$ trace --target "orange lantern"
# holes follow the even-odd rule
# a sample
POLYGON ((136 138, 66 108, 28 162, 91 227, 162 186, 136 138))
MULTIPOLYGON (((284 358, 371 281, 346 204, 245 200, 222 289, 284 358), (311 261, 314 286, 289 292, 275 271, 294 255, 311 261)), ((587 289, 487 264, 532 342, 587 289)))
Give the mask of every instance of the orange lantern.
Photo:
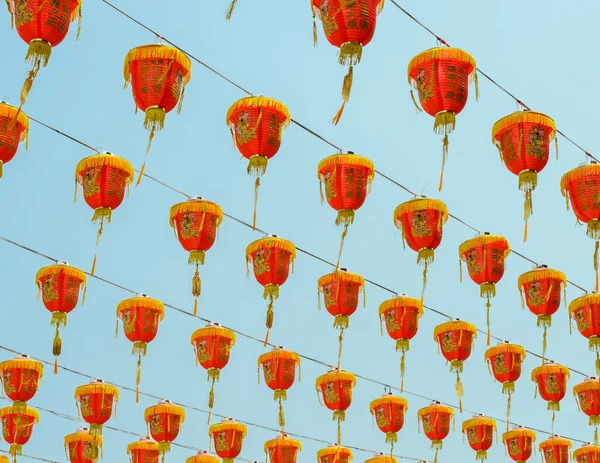
MULTIPOLYGON (((131 164, 126 160, 116 156, 109 152, 104 152, 85 158, 77 164, 75 175, 75 200, 77 196, 77 184, 81 185, 85 202, 95 211, 91 221, 99 224, 96 241, 96 253, 103 230, 104 223, 110 223, 112 216, 112 211, 116 209, 122 204, 126 191, 133 179, 134 172, 131 164)), ((91 273, 94 276, 96 262, 96 254, 95 252, 91 273)))
POLYGON ((389 336, 396 341, 396 351, 402 352, 400 368, 401 376, 401 385, 400 389, 403 393, 405 366, 405 354, 410 348, 410 341, 417 333, 419 320, 424 313, 422 301, 407 296, 403 294, 385 301, 379 307, 380 328, 383 336, 383 331, 381 326, 382 320, 385 322, 386 330, 389 336))
POLYGON ((209 453, 205 451, 200 451, 195 455, 186 459, 186 463, 221 463, 218 457, 209 453))
POLYGON ((600 381, 594 377, 591 377, 573 387, 573 392, 580 410, 589 417, 589 425, 595 427, 594 440, 594 444, 598 446, 598 425, 600 425, 600 381))
POLYGON ((543 456, 542 460, 548 463, 568 463, 569 459, 569 451, 572 445, 570 440, 555 435, 539 444, 539 448, 543 456))
POLYGON ((531 373, 532 380, 536 385, 536 396, 538 391, 543 400, 548 402, 547 409, 553 412, 552 419, 554 421, 555 412, 560 410, 560 401, 565 397, 567 382, 570 375, 570 370, 564 366, 556 364, 551 361, 547 361, 541 366, 534 368, 531 373))
POLYGON ((423 286, 421 299, 423 300, 426 284, 428 267, 434 260, 434 252, 440 244, 442 239, 443 225, 447 222, 448 216, 447 206, 441 200, 429 199, 423 196, 418 196, 397 206, 394 212, 394 222, 397 228, 402 231, 403 247, 407 243, 412 250, 418 253, 417 264, 423 266, 423 286))
POLYGON ((575 459, 577 463, 597 463, 600 459, 600 447, 597 445, 592 445, 591 443, 587 443, 578 449, 573 451, 572 455, 573 459, 575 459))
POLYGON ((3 101, 0 101, 0 178, 2 177, 3 169, 3 165, 9 162, 13 159, 17 152, 19 145, 22 141, 26 141, 26 149, 28 148, 29 134, 29 118, 21 111, 3 101))
POLYGON ((569 316, 576 321, 578 330, 583 336, 589 340, 589 349, 596 352, 596 371, 600 376, 600 295, 594 293, 590 293, 573 300, 569 305, 569 316))
POLYGON ((264 448, 265 452, 268 456, 268 463, 296 463, 298 452, 302 450, 302 444, 298 441, 287 437, 287 434, 283 434, 264 443, 264 448))
POLYGON ((467 102, 469 81, 474 81, 477 101, 479 96, 475 59, 463 50, 449 47, 437 47, 425 51, 414 57, 408 65, 408 82, 417 92, 422 109, 418 106, 411 89, 411 98, 417 110, 426 112, 435 119, 434 126, 434 132, 444 136, 443 141, 443 149, 442 166, 438 191, 442 191, 444 169, 448 151, 448 135, 454 131, 456 122, 456 117, 464 108, 467 102))
POLYGON ((520 378, 522 369, 522 364, 526 356, 526 350, 522 347, 506 341, 486 350, 484 357, 488 367, 496 380, 502 383, 502 393, 508 395, 507 406, 507 432, 510 418, 510 410, 512 394, 515 389, 515 382, 520 378))
POLYGON ((147 157, 155 132, 163 129, 167 113, 178 106, 177 113, 181 112, 182 105, 186 86, 191 78, 191 63, 187 56, 179 49, 162 44, 150 44, 136 47, 130 50, 125 57, 124 70, 125 87, 131 84, 136 109, 145 112, 144 126, 150 133, 144 161, 137 180, 138 186, 144 173, 147 157))
MULTIPOLYGON (((510 172, 518 176, 519 189, 524 192, 525 201, 524 206, 524 216, 525 224, 524 241, 527 240, 527 227, 528 220, 533 211, 532 204, 532 192, 536 188, 538 180, 538 173, 542 171, 548 162, 551 142, 556 136, 556 129, 554 121, 544 114, 527 110, 515 112, 498 120, 492 128, 492 143, 497 147, 503 162, 510 172)), ((556 154, 558 159, 558 143, 556 139, 556 154)))
POLYGON ((25 411, 16 412, 12 407, 0 408, 0 420, 2 424, 2 432, 5 442, 10 444, 9 453, 12 456, 15 463, 17 455, 22 455, 22 446, 26 444, 30 439, 33 431, 34 425, 39 423, 39 413, 34 409, 28 406, 25 411))
POLYGON ((246 249, 246 259, 247 277, 249 277, 249 271, 248 264, 252 263, 255 279, 264 287, 263 298, 269 300, 267 311, 266 322, 267 330, 264 345, 268 343, 269 332, 273 325, 274 314, 273 311, 273 303, 279 296, 279 289, 287 280, 291 268, 293 273, 296 249, 293 243, 287 240, 280 238, 275 235, 270 235, 250 243, 246 249))
POLYGON ((97 463, 99 455, 99 450, 102 445, 102 436, 90 433, 87 428, 82 428, 74 433, 65 436, 64 441, 65 452, 70 463, 97 463))
POLYGON ((544 328, 543 337, 542 362, 545 357, 547 342, 547 328, 551 326, 551 316, 558 311, 561 301, 561 291, 564 295, 565 304, 566 306, 566 287, 567 283, 566 276, 561 271, 550 269, 545 265, 540 265, 535 268, 519 276, 518 285, 521 297, 521 304, 524 309, 525 302, 530 311, 537 316, 537 326, 544 328))
POLYGON ((0 381, 2 382, 3 390, 6 395, 13 403, 12 409, 17 413, 21 413, 27 409, 27 402, 34 397, 38 390, 40 382, 43 376, 43 364, 36 360, 31 359, 25 355, 18 355, 14 359, 5 361, 0 364, 0 381))
POLYGON ((505 261, 510 252, 510 247, 508 242, 504 237, 490 234, 486 231, 484 234, 466 241, 459 246, 460 278, 462 283, 462 261, 466 261, 465 262, 469 275, 473 282, 480 286, 480 293, 481 297, 486 299, 487 323, 487 341, 486 345, 490 346, 490 340, 491 336, 490 329, 490 299, 496 296, 496 285, 501 279, 504 273, 505 267, 505 261))
POLYGON ((79 298, 79 292, 84 288, 84 296, 82 304, 85 300, 86 274, 82 271, 70 266, 65 262, 58 262, 57 264, 41 268, 37 273, 35 278, 38 289, 38 295, 42 295, 42 300, 46 309, 52 313, 51 322, 56 328, 52 351, 55 357, 54 374, 57 374, 58 364, 58 357, 61 353, 62 349, 62 341, 60 337, 59 328, 67 325, 67 314, 71 312, 77 306, 79 298))
POLYGON ((262 367, 265 382, 270 389, 274 391, 274 400, 279 401, 279 411, 278 420, 280 427, 284 427, 285 423, 282 402, 287 399, 287 390, 292 387, 295 381, 297 367, 300 373, 300 359, 299 355, 293 352, 286 350, 281 346, 274 347, 272 351, 262 354, 258 359, 258 378, 260 383, 260 371, 262 367))
POLYGON ((131 463, 158 463, 160 454, 158 446, 158 443, 148 437, 144 437, 127 445, 127 452, 130 457, 131 463))
POLYGON ((227 110, 226 123, 230 130, 234 146, 249 162, 247 169, 249 175, 256 177, 254 189, 254 204, 253 229, 256 229, 256 212, 260 179, 266 172, 268 160, 275 156, 279 150, 281 144, 283 131, 289 126, 291 119, 289 111, 285 105, 277 100, 261 96, 251 96, 240 99, 227 110))
POLYGON ((235 345, 236 337, 234 332, 215 323, 209 323, 203 328, 196 330, 191 337, 191 342, 194 348, 197 363, 207 370, 208 375, 208 379, 211 383, 208 404, 209 408, 208 423, 210 423, 211 414, 214 403, 214 383, 220 379, 220 371, 228 364, 232 347, 235 345))
POLYGON ((318 463, 351 463, 353 459, 353 455, 352 450, 348 448, 337 444, 331 444, 327 447, 322 449, 317 452, 317 459, 318 463))
POLYGON ((90 433, 93 435, 102 435, 102 426, 111 418, 114 407, 116 415, 116 408, 119 396, 118 388, 102 381, 98 379, 92 381, 88 384, 77 387, 74 394, 80 416, 90 425, 90 433))
POLYGON ((157 336, 160 321, 164 318, 164 304, 158 300, 150 298, 144 294, 141 295, 121 301, 118 305, 116 310, 117 318, 117 334, 118 332, 118 319, 122 320, 124 333, 127 339, 133 343, 132 354, 138 356, 136 375, 136 404, 139 400, 139 385, 141 377, 141 358, 147 354, 147 344, 153 340, 157 336))
POLYGON ((437 463, 438 452, 443 448, 443 441, 448 435, 450 431, 450 422, 454 420, 454 412, 452 408, 442 405, 435 400, 431 405, 422 408, 418 411, 419 427, 419 432, 422 424, 424 434, 432 441, 431 448, 435 450, 434 463, 437 463))
POLYGON ((338 369, 332 369, 325 374, 320 376, 316 380, 316 389, 319 402, 322 395, 323 403, 328 409, 333 411, 333 419, 337 420, 338 430, 337 443, 341 445, 341 422, 346 420, 346 410, 351 406, 353 389, 356 385, 356 378, 354 374, 338 369))
POLYGON ((507 452, 511 459, 517 463, 525 463, 530 458, 533 451, 536 438, 536 433, 528 429, 521 427, 517 427, 504 433, 502 437, 502 440, 506 447, 507 452))
POLYGON ((365 463, 397 463, 397 459, 395 457, 383 454, 384 453, 378 453, 373 457, 366 460, 365 459, 365 463))
POLYGON ((197 313, 197 299, 201 292, 201 282, 199 272, 199 265, 204 265, 205 254, 213 245, 217 237, 219 227, 223 218, 222 208, 217 204, 199 197, 194 197, 187 201, 171 206, 169 222, 182 247, 189 253, 188 263, 196 267, 195 273, 192 279, 192 294, 194 298, 194 317, 197 313))
POLYGON ((144 413, 144 419, 146 422, 152 438, 158 442, 158 448, 164 460, 164 454, 170 451, 171 444, 178 436, 181 426, 185 420, 185 409, 173 404, 169 401, 160 401, 157 405, 148 407, 144 413))
POLYGON ((406 412, 408 409, 408 401, 404 398, 395 396, 391 392, 370 402, 370 412, 375 419, 377 426, 382 432, 386 434, 386 442, 391 445, 390 454, 392 454, 394 444, 397 443, 397 434, 403 428, 406 412))
POLYGON ((233 463, 235 458, 241 453, 243 441, 247 433, 247 427, 230 418, 226 418, 220 423, 209 426, 209 435, 212 439, 216 453, 221 458, 223 463, 233 463))
POLYGON ((487 452, 492 446, 494 435, 496 432, 496 423, 494 419, 486 417, 482 414, 478 414, 474 418, 464 421, 462 425, 462 431, 467 437, 469 445, 476 452, 476 460, 485 461, 487 458, 487 452))

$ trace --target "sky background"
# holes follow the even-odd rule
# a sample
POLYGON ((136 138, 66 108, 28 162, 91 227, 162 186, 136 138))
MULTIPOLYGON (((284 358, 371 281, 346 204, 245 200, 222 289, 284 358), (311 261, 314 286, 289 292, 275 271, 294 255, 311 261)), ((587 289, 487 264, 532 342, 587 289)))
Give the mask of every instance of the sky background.
MULTIPOLYGON (((252 92, 282 100, 298 120, 337 145, 373 159, 377 169, 416 192, 444 200, 451 212, 480 230, 506 236, 515 250, 566 273, 570 280, 593 289, 592 244, 567 210, 559 189, 561 175, 585 161, 583 153, 561 138, 559 162, 552 157, 539 179, 527 243, 523 244, 522 197, 515 178, 501 163, 489 137, 494 121, 517 109, 514 101, 480 76, 481 99, 477 104, 472 93, 452 135, 443 192, 437 192, 441 155, 440 137, 432 132, 433 118, 415 113, 406 79, 406 66, 414 55, 437 44, 433 38, 389 2, 378 18, 376 33, 355 70, 352 97, 337 128, 329 123, 341 103, 340 92, 345 69, 337 63, 337 50, 326 42, 319 23, 319 48, 313 49, 311 15, 307 0, 239 0, 231 23, 223 17, 229 1, 177 2, 115 0, 119 7, 252 92)), ((399 1, 402 6, 451 44, 472 53, 482 69, 534 109, 554 117, 558 127, 594 154, 598 69, 593 37, 600 5, 592 1, 502 1, 399 1)), ((25 109, 26 113, 101 150, 112 151, 141 167, 147 140, 141 112, 136 115, 130 89, 123 90, 122 62, 129 48, 155 42, 155 37, 98 0, 85 0, 82 36, 75 42, 75 29, 53 53, 49 66, 39 73, 25 109)), ((72 204, 75 164, 93 152, 32 122, 29 152, 22 146, 0 180, 0 235, 89 271, 93 257, 96 227, 89 222, 92 212, 82 200, 72 204)), ((169 113, 164 130, 155 136, 146 172, 190 195, 200 195, 221 204, 225 212, 248 222, 252 216, 253 179, 246 175, 246 161, 233 151, 224 113, 244 93, 195 62, 181 114, 169 113)), ((186 198, 146 178, 114 213, 100 244, 96 275, 191 312, 190 281, 193 270, 168 224, 169 207, 186 198)), ((319 202, 317 162, 336 151, 293 124, 261 183, 258 226, 328 260, 336 259, 341 229, 334 225, 335 211, 319 202)), ((348 234, 342 263, 349 269, 396 291, 419 297, 422 270, 415 264, 416 253, 402 249, 401 234, 393 225, 392 210, 411 195, 379 176, 348 234)), ((265 304, 259 284, 245 276, 244 248, 261 234, 225 217, 217 244, 207 253, 199 315, 261 339, 264 334, 265 304)), ((114 340, 115 306, 130 293, 90 278, 86 304, 72 312, 63 336, 61 365, 121 385, 135 387, 135 359, 123 334, 114 340)), ((0 241, 1 346, 50 361, 53 332, 49 314, 36 298, 35 273, 49 260, 0 241)), ((317 278, 331 271, 330 266, 301 253, 276 305, 272 342, 332 365, 336 361, 337 337, 330 314, 317 310, 317 278)), ((196 368, 189 337, 203 322, 169 308, 143 363, 141 391, 205 410, 209 387, 204 369, 196 368)), ((407 356, 406 392, 410 407, 394 453, 418 459, 433 459, 427 437, 417 433, 416 411, 435 399, 455 405, 454 378, 432 339, 433 328, 446 318, 427 310, 407 356)), ((256 358, 264 351, 262 344, 240 336, 216 389, 216 413, 269 427, 277 428, 277 409, 270 389, 257 382, 256 358)), ((379 335, 378 305, 393 294, 368 284, 367 307, 353 314, 344 342, 343 369, 398 387, 400 358, 391 339, 379 335)), ((459 284, 457 249, 474 232, 451 218, 430 271, 426 304, 485 329, 485 310, 476 285, 467 279, 459 284)), ((542 333, 533 314, 521 310, 516 278, 533 265, 512 253, 492 307, 492 333, 539 353, 542 333)), ((303 359, 302 380, 289 391, 285 407, 288 432, 334 442, 337 430, 330 413, 315 398, 314 380, 328 368, 303 359)), ((498 418, 505 416, 505 398, 484 364, 485 338, 481 335, 463 373, 465 409, 498 418)), ((375 451, 387 451, 383 436, 369 417, 369 402, 384 392, 383 386, 359 379, 343 430, 343 444, 375 451)), ((592 376, 595 358, 576 329, 570 337, 566 309, 561 307, 548 334, 548 357, 592 376)), ((0 95, 16 106, 28 66, 23 60, 27 47, 10 27, 9 14, 0 13, 3 66, 0 75, 0 95)), ((540 359, 528 356, 513 399, 512 421, 539 430, 538 442, 548 437, 552 421, 545 402, 535 396, 530 374, 540 359)), ((79 424, 43 411, 25 454, 64 462, 63 436, 76 430, 79 424)), ((55 377, 49 366, 33 405, 76 417, 73 390, 88 379, 63 371, 55 377)), ((594 434, 572 397, 572 386, 585 378, 574 373, 554 425, 557 433, 587 442, 594 434)), ((139 434, 145 433, 143 410, 157 401, 123 391, 117 415, 109 424, 139 434)), ((206 414, 191 410, 177 442, 200 449, 208 447, 206 414)), ((476 456, 460 435, 460 423, 472 413, 457 414, 457 429, 445 440, 439 461, 471 461, 476 456)), ((264 462, 263 443, 277 433, 250 425, 241 457, 264 462)), ((103 461, 126 461, 125 446, 137 437, 106 429, 103 461)), ((310 462, 325 444, 304 439, 299 461, 310 462)), ((500 442, 489 451, 489 462, 508 461, 500 442)), ((183 461, 194 452, 174 447, 166 461, 183 461)), ((370 458, 370 452, 354 451, 357 462, 370 458)), ((568 301, 582 294, 577 288, 568 287, 568 301)), ((14 357, 0 349, 0 361, 14 357)))

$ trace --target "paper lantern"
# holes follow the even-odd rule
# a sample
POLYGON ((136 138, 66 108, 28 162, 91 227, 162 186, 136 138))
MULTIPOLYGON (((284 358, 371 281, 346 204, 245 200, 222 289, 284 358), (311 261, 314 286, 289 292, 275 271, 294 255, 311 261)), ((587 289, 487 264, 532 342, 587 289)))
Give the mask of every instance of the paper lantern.
POLYGON ((600 461, 600 447, 597 445, 593 445, 588 443, 577 449, 572 452, 572 458, 578 463, 596 463, 600 461))
POLYGON ((598 425, 600 425, 600 381, 594 377, 591 377, 578 384, 573 387, 573 393, 577 402, 579 410, 589 417, 589 425, 595 427, 594 440, 594 445, 598 445, 598 425))
POLYGON ((443 440, 449 435, 450 429, 450 424, 454 419, 454 412, 452 408, 442 405, 435 400, 431 405, 421 408, 418 412, 419 433, 422 426, 424 432, 427 438, 431 440, 431 448, 435 450, 434 463, 437 463, 438 452, 443 448, 443 440))
POLYGON ((600 375, 600 295, 592 292, 573 300, 569 305, 569 314, 570 318, 575 320, 578 331, 589 340, 589 350, 596 352, 596 372, 600 375))
POLYGON ((171 444, 178 436, 182 425, 185 420, 185 411, 183 408, 173 404, 169 401, 160 401, 157 405, 148 407, 144 413, 144 419, 147 424, 150 434, 154 440, 158 442, 158 448, 164 459, 164 454, 170 451, 171 444))
POLYGON ((130 457, 131 463, 158 463, 160 452, 158 447, 158 443, 146 436, 135 442, 128 444, 127 448, 127 452, 130 457))
POLYGON ((35 409, 28 407, 23 411, 16 412, 12 407, 0 408, 0 421, 2 424, 2 434, 6 443, 10 445, 9 453, 13 458, 13 462, 16 463, 18 455, 22 455, 22 449, 23 445, 27 444, 31 437, 34 426, 39 423, 39 414, 35 409))
POLYGON ((245 425, 241 424, 230 418, 226 418, 220 423, 209 426, 209 435, 212 439, 215 451, 222 460, 223 463, 233 463, 234 459, 238 457, 242 450, 243 440, 247 433, 247 429, 245 425))
POLYGON ((73 433, 65 436, 64 441, 65 452, 70 463, 96 463, 98 460, 102 443, 102 436, 90 433, 87 428, 83 428, 73 433))
POLYGON ((0 179, 3 174, 3 166, 14 158, 18 150, 19 144, 24 141, 26 142, 26 149, 28 148, 29 138, 29 118, 20 110, 0 100, 0 179))
POLYGON ((36 360, 31 359, 25 355, 17 355, 14 359, 3 361, 0 365, 0 378, 4 393, 13 403, 12 409, 17 413, 21 413, 27 409, 27 401, 31 400, 37 392, 43 375, 43 364, 36 360))
POLYGON ((506 447, 507 452, 510 458, 517 463, 525 463, 531 456, 536 438, 536 433, 528 429, 521 427, 517 427, 504 433, 502 437, 502 440, 506 447))
POLYGON ((195 455, 186 459, 186 463, 221 463, 218 457, 209 453, 205 451, 200 451, 195 455))
POLYGON ((379 430, 386 434, 386 443, 390 443, 390 454, 392 454, 394 445, 397 441, 397 434, 403 428, 406 412, 408 409, 408 400, 394 395, 391 392, 370 402, 370 412, 374 418, 379 430))
POLYGON ((102 427, 111 417, 114 409, 116 415, 116 409, 119 396, 118 388, 109 384, 105 383, 101 380, 93 380, 88 384, 77 387, 74 394, 80 416, 90 425, 90 433, 94 435, 102 435, 102 427))
POLYGON ((331 444, 327 447, 322 449, 317 452, 317 459, 318 463, 351 463, 353 459, 353 455, 352 450, 346 447, 336 444, 331 444))
POLYGON ((531 375, 532 380, 537 386, 536 390, 543 399, 548 402, 547 409, 553 412, 552 417, 552 421, 554 421, 555 412, 560 410, 560 401, 565 397, 567 382, 570 375, 570 370, 563 366, 547 360, 543 365, 537 367, 532 370, 531 375))
POLYGON ((465 436, 466 434, 469 445, 476 452, 476 460, 485 461, 487 458, 487 451, 492 447, 494 435, 496 432, 496 421, 481 414, 477 414, 474 418, 464 421, 462 425, 462 431, 465 436))
POLYGON ((328 409, 333 411, 333 419, 337 421, 338 430, 337 443, 341 446, 341 422, 346 420, 346 410, 351 406, 353 389, 356 385, 356 378, 354 374, 338 369, 332 369, 325 374, 320 376, 316 380, 316 388, 319 401, 323 400, 323 403, 328 409))
POLYGON ((265 452, 268 456, 268 463, 296 463, 298 452, 302 450, 302 446, 299 441, 287 437, 287 434, 283 433, 279 436, 264 443, 264 448, 265 452))
POLYGON ((568 463, 569 459, 569 451, 572 445, 570 440, 555 435, 544 441, 540 442, 539 449, 543 456, 542 460, 546 463, 568 463))

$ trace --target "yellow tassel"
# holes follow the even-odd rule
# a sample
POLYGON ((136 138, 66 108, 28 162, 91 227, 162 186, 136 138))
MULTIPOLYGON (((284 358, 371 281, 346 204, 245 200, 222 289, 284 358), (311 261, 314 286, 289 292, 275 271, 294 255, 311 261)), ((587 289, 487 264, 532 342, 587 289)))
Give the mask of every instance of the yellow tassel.
POLYGON ((119 321, 117 318, 116 324, 115 335, 115 339, 118 339, 119 327, 119 321))
POLYGON ((556 158, 557 162, 559 158, 559 144, 558 139, 559 138, 555 137, 555 144, 556 158))
POLYGON ((596 354, 596 359, 595 363, 597 376, 600 376, 600 353, 597 349, 596 354))
POLYGON ((285 418, 283 408, 282 401, 283 400, 279 399, 279 403, 278 422, 279 426, 283 429, 285 425, 285 418))
POLYGON ((487 333, 487 341, 486 345, 489 346, 490 344, 491 339, 490 318, 490 311, 491 305, 489 295, 486 302, 486 313, 487 333))
POLYGON ((139 355, 138 358, 136 369, 136 399, 135 397, 136 403, 139 403, 139 386, 141 379, 141 355, 139 355))
POLYGON ((423 112, 422 108, 419 106, 416 100, 412 89, 411 88, 410 93, 411 99, 418 113, 419 112, 423 112))
POLYGON ((52 352, 55 357, 54 368, 54 374, 58 374, 58 356, 60 356, 62 349, 62 341, 60 337, 59 330, 59 323, 56 324, 56 329, 55 336, 53 341, 53 345, 52 352))
POLYGON ((349 101, 353 80, 353 66, 349 66, 348 72, 346 76, 344 77, 342 91, 342 97, 345 102, 349 101))
POLYGON ((194 297, 194 308, 193 315, 196 316, 197 314, 197 304, 198 298, 201 294, 201 280, 199 275, 198 264, 196 264, 196 270, 194 275, 192 279, 192 294, 194 297))
POLYGON ((79 8, 78 23, 76 38, 76 40, 77 42, 80 36, 82 24, 82 9, 81 7, 79 8))
POLYGON ((339 344, 338 353, 338 367, 337 365, 338 370, 340 370, 341 364, 342 348, 343 344, 343 338, 344 328, 340 328, 340 332, 338 340, 339 344))
POLYGON ((462 283, 463 276, 462 267, 462 259, 459 258, 459 268, 460 282, 462 283))
POLYGON ((455 388, 456 395, 459 400, 459 410, 461 414, 463 410, 462 403, 462 397, 464 396, 464 392, 463 387, 458 371, 457 372, 457 379, 456 383, 455 388))
POLYGON ((403 350, 402 352, 400 366, 401 384, 400 391, 402 394, 404 385, 405 367, 405 351, 403 350))
POLYGON ((595 279, 595 292, 598 293, 599 288, 598 267, 599 267, 598 263, 599 245, 599 241, 596 241, 595 245, 594 258, 595 279))
POLYGON ((255 181, 254 192, 254 202, 253 223, 253 231, 257 230, 256 229, 257 211, 258 195, 260 184, 260 179, 258 176, 255 181))
MULTIPOLYGON (((104 217, 100 217, 100 223, 99 228, 97 233, 95 251, 93 262, 90 274, 93 276, 95 275, 95 271, 97 260, 97 254, 100 238, 102 234, 103 230, 104 217)), ((100 215, 104 212, 100 211, 100 215)))
POLYGON ((478 73, 476 72, 475 71, 473 78, 475 86, 476 94, 476 101, 480 101, 479 100, 480 93, 479 90, 478 73))
POLYGON ((266 325, 267 329, 265 339, 263 345, 265 347, 267 346, 269 337, 270 329, 272 328, 274 319, 273 305, 273 301, 272 298, 268 306, 266 318, 266 325))
POLYGON ((185 86, 183 86, 180 96, 178 104, 177 113, 180 114, 182 109, 182 105, 184 100, 185 92, 185 86))
POLYGON ((335 269, 335 272, 337 272, 339 268, 340 263, 344 244, 348 229, 348 224, 344 224, 344 229, 341 236, 340 248, 339 250, 338 257, 335 269))
POLYGON ((438 458, 439 448, 436 448, 435 450, 433 463, 438 463, 438 458))
POLYGON ((448 153, 448 137, 446 134, 443 139, 443 143, 442 162, 442 166, 440 175, 440 179, 438 189, 438 191, 442 191, 443 185, 443 180, 445 165, 446 160, 448 153))
POLYGON ((345 105, 346 102, 344 101, 336 114, 332 120, 333 125, 337 125, 338 124, 343 112, 345 105))
POLYGON ((237 1, 238 0, 232 0, 231 3, 228 8, 226 14, 226 20, 230 21, 233 12, 235 8, 237 1))
POLYGON ((512 394, 509 390, 508 395, 507 403, 506 422, 506 430, 508 433, 510 421, 511 401, 512 399, 512 394))
POLYGON ((543 336, 542 355, 542 364, 544 363, 545 359, 546 352, 547 346, 547 328, 545 325, 543 328, 543 336))
POLYGON ((315 48, 316 48, 318 44, 317 27, 314 13, 313 15, 313 44, 315 48))
POLYGON ((209 393, 208 405, 209 411, 207 420, 207 424, 210 424, 212 412, 214 405, 215 398, 214 391, 215 382, 217 377, 215 376, 210 376, 211 382, 211 387, 209 393))

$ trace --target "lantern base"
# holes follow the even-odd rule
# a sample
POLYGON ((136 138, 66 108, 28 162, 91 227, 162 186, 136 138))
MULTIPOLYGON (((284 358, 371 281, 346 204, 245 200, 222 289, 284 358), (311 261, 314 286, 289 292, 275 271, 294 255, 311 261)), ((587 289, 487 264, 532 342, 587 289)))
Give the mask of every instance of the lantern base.
POLYGON ((463 371, 463 366, 464 362, 461 360, 453 360, 452 362, 451 360, 450 371, 452 372, 457 371, 455 372, 462 373, 463 371))
POLYGON ((594 415, 589 417, 589 425, 592 426, 596 427, 600 426, 600 415, 594 415))
POLYGON ((592 351, 596 351, 600 350, 600 336, 591 336, 589 339, 589 350, 592 351))
POLYGON ((485 298, 494 298, 496 295, 496 288, 494 283, 484 283, 480 285, 480 297, 485 298))
POLYGON ((268 158, 263 155, 258 154, 250 157, 249 162, 247 169, 247 173, 252 176, 256 177, 260 177, 264 175, 266 171, 268 164, 268 158))
POLYGON ((346 417, 345 411, 343 410, 335 410, 333 413, 333 420, 341 421, 345 421, 346 417))
POLYGON ((166 112, 162 107, 158 106, 151 106, 146 109, 145 114, 144 126, 147 130, 152 131, 158 131, 164 128, 164 124, 166 116, 166 112))
POLYGON ((25 412, 26 412, 27 406, 27 405, 26 401, 14 401, 12 407, 12 412, 16 414, 21 414, 25 412))
POLYGON ((508 381, 504 383, 503 384, 502 389, 502 393, 505 394, 510 394, 514 393, 515 389, 515 383, 512 381, 508 381))
POLYGON ((397 443, 397 433, 393 432, 388 432, 390 433, 386 433, 386 443, 389 444, 393 444, 397 443))
POLYGON ((442 111, 437 113, 435 117, 434 128, 434 132, 443 135, 447 135, 453 132, 455 128, 456 120, 456 116, 453 112, 449 111, 442 111))
POLYGON ((347 329, 349 326, 349 316, 347 315, 336 315, 334 321, 333 326, 334 328, 343 329, 347 329))
POLYGON ((342 226, 347 226, 351 225, 354 221, 355 215, 355 211, 351 209, 343 209, 339 211, 336 218, 335 223, 337 226, 344 225, 342 226))
POLYGON ((29 43, 29 47, 26 56, 24 60, 33 66, 40 65, 44 67, 48 64, 52 51, 52 47, 49 42, 41 39, 34 39, 29 43))
POLYGON ((265 299, 270 299, 275 300, 279 298, 279 285, 273 284, 268 284, 264 286, 263 297, 265 299))
POLYGON ((103 426, 100 424, 91 424, 90 427, 90 433, 93 435, 98 436, 102 436, 102 432, 103 426))
POLYGON ((145 356, 147 352, 147 343, 145 342, 134 342, 132 349, 132 355, 145 356))
POLYGON ((18 444, 11 444, 9 450, 10 455, 14 458, 18 455, 22 455, 22 445, 18 444))
POLYGON ((91 221, 93 223, 110 223, 112 215, 112 212, 110 208, 102 207, 95 209, 94 214, 91 221))
POLYGON ((234 459, 230 458, 223 458, 222 461, 222 463, 234 463, 235 461, 234 459))
POLYGON ((168 441, 162 441, 158 443, 158 449, 160 453, 164 455, 166 453, 170 452, 171 448, 171 443, 168 441))
POLYGON ((208 376, 207 380, 213 380, 216 382, 218 382, 220 378, 220 369, 216 368, 209 368, 207 371, 208 376))
POLYGON ((551 315, 547 315, 543 314, 545 315, 538 315, 537 320, 537 326, 540 327, 546 328, 551 327, 551 323, 552 319, 551 320, 551 315))
POLYGON ((432 264, 434 261, 434 249, 430 248, 423 248, 418 251, 417 264, 418 264, 422 266, 426 266, 432 264))
POLYGON ((406 352, 410 350, 410 341, 407 339, 398 339, 396 342, 396 351, 406 352))
POLYGON ((431 447, 433 449, 437 450, 441 450, 443 446, 443 441, 441 440, 435 439, 437 440, 432 440, 431 447))
POLYGON ((548 403, 547 410, 555 412, 558 411, 560 411, 560 402, 554 401, 549 401, 548 403))
POLYGON ((51 316, 51 320, 50 323, 52 326, 63 327, 67 326, 67 314, 63 312, 53 312, 51 316))
POLYGON ((193 265, 204 265, 205 259, 205 251, 201 250, 195 250, 190 252, 188 260, 188 264, 193 265))
POLYGON ((278 389, 274 391, 274 400, 277 401, 282 401, 287 400, 287 393, 285 389, 278 389))
POLYGON ((483 450, 479 450, 476 454, 476 460, 478 460, 483 461, 487 459, 487 451, 483 450))
POLYGON ((338 60, 341 65, 346 65, 353 66, 359 64, 361 60, 363 47, 361 43, 355 42, 345 42, 340 48, 338 60))
POLYGON ((518 186, 521 191, 530 191, 534 190, 537 186, 538 176, 537 172, 533 170, 525 170, 519 174, 518 179, 518 186))
POLYGON ((587 230, 586 232, 587 236, 596 241, 600 240, 600 220, 596 219, 593 219, 588 222, 587 226, 587 230))

